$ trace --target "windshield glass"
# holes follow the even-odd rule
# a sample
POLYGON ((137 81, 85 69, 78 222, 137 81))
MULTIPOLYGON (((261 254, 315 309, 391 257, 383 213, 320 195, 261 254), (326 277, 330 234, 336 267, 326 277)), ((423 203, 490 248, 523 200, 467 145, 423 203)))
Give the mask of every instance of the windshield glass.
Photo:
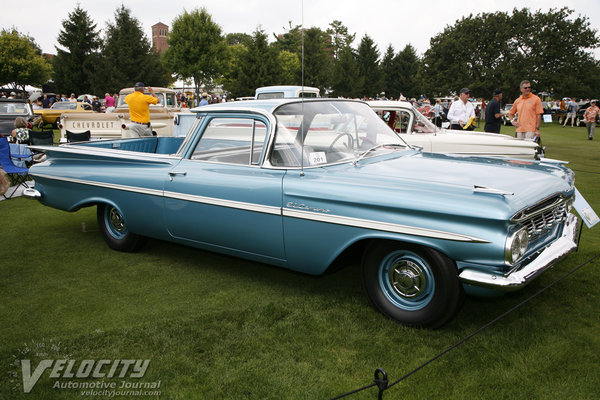
POLYGON ((29 109, 29 104, 18 102, 0 102, 0 114, 4 114, 27 115, 31 115, 31 111, 29 109))
MULTIPOLYGON (((150 103, 150 107, 165 107, 165 96, 166 100, 167 107, 175 107, 177 103, 176 104, 175 93, 158 93, 154 92, 159 101, 156 105, 150 103)), ((126 108, 129 106, 125 103, 125 99, 127 95, 123 94, 119 96, 117 103, 117 108, 126 108)), ((144 95, 152 95, 148 92, 145 92, 144 95)))
POLYGON ((270 160, 272 165, 286 167, 317 166, 354 161, 360 158, 367 158, 391 152, 406 146, 405 142, 397 135, 364 103, 348 101, 327 101, 289 103, 280 107, 274 113, 277 120, 276 136, 270 160), (303 153, 303 161, 299 160, 303 153))
POLYGON ((77 107, 77 103, 73 102, 56 102, 50 107, 53 109, 59 109, 68 110, 66 109, 75 110, 77 107))

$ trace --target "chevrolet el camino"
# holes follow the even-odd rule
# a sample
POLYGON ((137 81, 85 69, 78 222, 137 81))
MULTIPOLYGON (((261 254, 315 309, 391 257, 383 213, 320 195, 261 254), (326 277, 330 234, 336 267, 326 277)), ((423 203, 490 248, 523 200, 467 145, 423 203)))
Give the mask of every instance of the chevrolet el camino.
POLYGON ((575 249, 579 220, 570 212, 576 192, 573 173, 559 162, 472 157, 425 153, 408 145, 364 103, 350 100, 312 99, 275 99, 209 105, 194 110, 198 115, 187 136, 111 140, 33 148, 47 153, 47 160, 30 168, 36 187, 25 192, 46 205, 68 211, 96 205, 99 226, 109 247, 122 251, 138 251, 148 238, 166 240, 316 275, 322 274, 338 260, 360 263, 366 294, 377 309, 390 318, 410 326, 439 327, 451 319, 460 308, 465 294, 491 294, 520 288, 575 249))

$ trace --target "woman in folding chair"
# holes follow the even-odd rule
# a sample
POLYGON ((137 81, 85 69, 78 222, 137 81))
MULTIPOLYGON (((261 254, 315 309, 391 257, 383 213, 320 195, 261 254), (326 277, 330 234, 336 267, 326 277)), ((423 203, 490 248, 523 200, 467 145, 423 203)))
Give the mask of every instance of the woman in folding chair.
POLYGON ((17 117, 14 123, 15 129, 11 133, 12 138, 15 143, 22 144, 29 144, 29 133, 28 124, 27 120, 23 117, 17 117))
POLYGON ((15 188, 10 195, 2 194, 6 198, 11 198, 15 194, 17 190, 20 186, 29 187, 26 182, 28 175, 28 168, 24 168, 15 166, 11 158, 10 147, 8 141, 6 137, 0 137, 0 167, 5 171, 9 178, 14 182, 15 188))

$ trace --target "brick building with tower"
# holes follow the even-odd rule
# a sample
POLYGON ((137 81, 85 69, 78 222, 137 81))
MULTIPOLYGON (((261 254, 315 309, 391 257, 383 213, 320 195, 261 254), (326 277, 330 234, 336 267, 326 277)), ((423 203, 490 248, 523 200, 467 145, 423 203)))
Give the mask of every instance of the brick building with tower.
POLYGON ((159 22, 152 26, 152 45, 155 51, 160 54, 164 52, 168 48, 168 44, 167 40, 168 36, 168 29, 169 29, 168 25, 159 22))

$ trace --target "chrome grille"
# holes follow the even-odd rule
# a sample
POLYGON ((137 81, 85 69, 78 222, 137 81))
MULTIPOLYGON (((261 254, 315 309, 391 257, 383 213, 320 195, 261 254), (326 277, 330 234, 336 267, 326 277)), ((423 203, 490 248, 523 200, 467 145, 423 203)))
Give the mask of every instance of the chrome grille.
POLYGON ((569 207, 568 206, 569 202, 562 196, 556 196, 539 203, 535 206, 522 211, 515 215, 512 219, 513 222, 519 223, 527 229, 530 242, 535 240, 543 234, 551 230, 556 225, 566 221, 568 214, 569 207))

